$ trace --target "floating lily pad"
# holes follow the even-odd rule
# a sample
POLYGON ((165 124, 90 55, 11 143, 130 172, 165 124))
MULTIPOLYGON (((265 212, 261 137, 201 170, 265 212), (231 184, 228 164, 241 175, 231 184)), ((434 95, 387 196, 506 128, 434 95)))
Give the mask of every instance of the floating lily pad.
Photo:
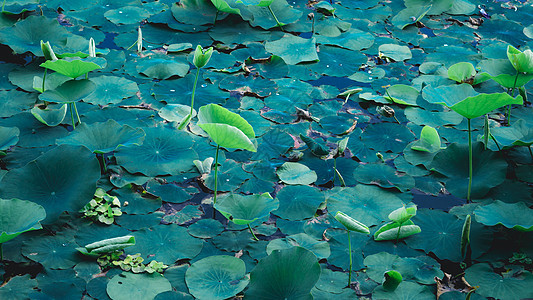
POLYGON ((43 228, 39 222, 46 217, 46 213, 43 207, 35 203, 29 201, 16 199, 4 200, 6 199, 0 199, 0 209, 2 212, 3 217, 0 221, 0 244, 10 240, 25 232, 35 230, 43 228))
POLYGON ((310 251, 317 256, 319 260, 327 258, 330 256, 330 247, 328 243, 324 241, 319 241, 304 233, 298 233, 300 234, 291 235, 285 238, 272 240, 267 246, 266 251, 269 255, 276 250, 288 249, 294 247, 302 247, 310 251))
POLYGON ((20 133, 20 130, 16 127, 4 127, 0 126, 0 151, 9 149, 12 146, 16 145, 19 139, 18 137, 20 133))
POLYGON ((379 46, 379 51, 381 56, 387 57, 395 61, 401 61, 408 60, 412 58, 412 54, 409 48, 410 47, 393 44, 384 44, 379 46))
POLYGON ((74 249, 78 246, 69 234, 58 234, 54 236, 38 236, 24 242, 22 249, 22 254, 28 258, 41 264, 47 268, 58 269, 69 269, 76 265, 82 258, 76 254, 79 253, 74 249))
POLYGON ((478 263, 465 270, 465 278, 470 284, 479 286, 475 292, 486 297, 493 297, 504 300, 518 299, 533 298, 533 291, 529 288, 533 283, 533 275, 527 271, 514 272, 510 269, 509 271, 517 274, 496 273, 488 263, 478 263))
POLYGON ((407 85, 397 84, 392 86, 387 89, 387 96, 384 98, 395 103, 412 106, 417 106, 416 101, 420 92, 417 89, 407 85))
POLYGON ((245 294, 248 297, 255 299, 311 299, 310 292, 320 277, 320 267, 316 257, 312 252, 300 247, 294 247, 286 250, 277 250, 273 252, 267 257, 260 260, 258 264, 252 271, 250 275, 250 285, 245 294))
POLYGON ((108 120, 106 123, 98 122, 88 125, 85 123, 80 124, 77 129, 66 137, 58 140, 57 144, 79 145, 89 148, 92 152, 100 154, 107 153, 117 150, 120 147, 126 147, 137 146, 143 143, 145 135, 144 131, 139 128, 135 129, 127 125, 122 126, 113 120, 108 120))
POLYGON ((259 195, 250 195, 246 196, 232 193, 219 198, 214 207, 219 211, 227 218, 237 225, 245 225, 269 215, 271 211, 276 210, 279 206, 279 200, 271 198, 270 194, 266 193, 259 195))
POLYGON ((137 72, 145 75, 151 78, 160 79, 167 79, 174 76, 184 77, 188 73, 189 69, 189 65, 185 63, 175 61, 167 59, 156 58, 145 60, 138 64, 136 68, 137 72))
POLYGON ((476 220, 481 223, 488 226, 493 226, 500 224, 508 228, 511 228, 520 231, 533 231, 533 210, 528 207, 524 202, 512 203, 507 203, 497 200, 493 203, 486 205, 477 207, 474 212, 476 217, 476 220))
POLYGON ((45 153, 22 168, 11 170, 5 175, 0 183, 0 196, 4 198, 15 198, 29 200, 41 205, 45 208, 47 215, 45 222, 52 222, 64 211, 78 211, 92 198, 96 189, 96 181, 100 179, 100 167, 98 161, 87 148, 61 145, 45 153))
POLYGON ((307 185, 311 184, 317 180, 316 172, 311 170, 306 166, 300 163, 286 162, 276 171, 279 177, 283 182, 287 184, 298 185, 307 185))
POLYGON ((192 264, 187 271, 185 277, 190 293, 199 299, 204 299, 223 300, 234 296, 243 290, 249 284, 249 279, 245 276, 246 272, 245 262, 240 259, 232 256, 220 255, 216 255, 202 259, 192 264))
POLYGON ((271 53, 282 58, 288 65, 294 65, 303 62, 317 61, 319 59, 317 54, 315 40, 314 38, 310 39, 306 39, 289 35, 285 35, 284 37, 278 40, 274 41, 270 41, 266 42, 265 47, 266 50, 271 53))
POLYGON ((401 174, 397 173, 395 169, 385 164, 367 164, 365 165, 361 165, 355 169, 353 175, 356 180, 362 183, 369 184, 375 184, 380 186, 384 188, 396 188, 401 191, 405 191, 413 188, 415 184, 414 178, 406 174, 401 174))
POLYGON ((37 287, 37 283, 35 279, 31 279, 29 274, 21 276, 16 276, 12 278, 4 285, 0 289, 0 298, 7 300, 16 300, 22 298, 30 298, 30 294, 35 290, 33 289, 37 287))
POLYGON ((132 6, 125 6, 120 8, 116 9, 109 10, 104 13, 105 18, 106 18, 113 23, 118 25, 123 24, 134 24, 138 23, 144 19, 148 18, 151 15, 148 11, 140 7, 132 6))
POLYGON ((288 220, 301 220, 311 218, 316 212, 321 203, 325 201, 324 196, 318 189, 308 186, 299 185, 295 186, 287 186, 280 190, 277 195, 277 199, 279 200, 279 209, 273 212, 276 215, 288 220))
POLYGON ((193 160, 197 159, 198 157, 195 151, 191 149, 192 145, 192 139, 186 132, 174 130, 167 128, 145 128, 146 138, 141 146, 124 148, 120 148, 115 155, 118 163, 131 173, 140 172, 146 175, 151 176, 170 174, 178 174, 189 170, 194 167, 193 160))
POLYGON ((134 298, 139 299, 154 299, 157 294, 167 291, 171 291, 172 289, 170 282, 159 273, 147 274, 149 273, 140 273, 124 272, 113 277, 107 285, 107 293, 112 300, 125 300, 134 298))
POLYGON ((88 96, 84 98, 84 102, 91 103, 97 105, 102 105, 115 104, 121 102, 123 99, 135 96, 139 89, 136 83, 123 77, 113 76, 99 76, 91 78, 91 81, 96 84, 96 88, 94 92, 88 96))

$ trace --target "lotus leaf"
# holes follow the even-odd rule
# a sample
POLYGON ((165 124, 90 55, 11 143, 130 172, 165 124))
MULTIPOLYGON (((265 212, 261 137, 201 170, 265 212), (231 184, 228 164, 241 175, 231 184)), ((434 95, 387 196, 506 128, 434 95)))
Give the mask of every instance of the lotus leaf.
POLYGON ((118 9, 109 10, 104 13, 105 18, 106 18, 113 23, 118 25, 123 24, 136 24, 140 22, 144 19, 146 19, 151 15, 148 11, 142 8, 134 6, 125 6, 118 9))
MULTIPOLYGON (((465 197, 467 193, 468 176, 468 146, 454 143, 436 154, 430 166, 431 170, 435 171, 447 177, 444 181, 448 190, 454 195, 458 197, 465 197)), ((473 143, 473 163, 472 198, 480 198, 487 194, 489 189, 502 183, 505 179, 507 164, 498 154, 489 150, 483 150, 484 146, 481 142, 473 143)))
POLYGON ((101 67, 93 62, 81 60, 82 59, 70 59, 72 60, 64 59, 54 61, 48 60, 40 65, 40 66, 54 71, 68 77, 74 79, 78 77, 86 74, 101 67))
POLYGON ((36 96, 31 94, 16 90, 11 90, 7 91, 0 91, 0 117, 10 117, 21 112, 21 111, 29 109, 35 104, 36 100, 36 96), (17 101, 11 101, 11 99, 17 99, 17 101))
POLYGON ((400 11, 392 18, 392 24, 398 28, 403 29, 409 25, 414 24, 420 21, 431 9, 433 5, 418 5, 409 7, 400 11))
POLYGON ((151 176, 170 174, 178 174, 189 170, 194 167, 193 160, 198 158, 196 152, 191 149, 193 143, 190 135, 182 131, 178 131, 167 128, 144 128, 146 135, 145 139, 142 145, 137 147, 119 148, 115 155, 118 164, 122 166, 131 173, 140 172, 146 175, 151 176))
POLYGON ((533 74, 529 73, 518 73, 508 59, 488 59, 482 61, 478 64, 478 68, 482 71, 485 71, 479 75, 487 76, 506 88, 510 88, 523 86, 533 79, 533 74))
POLYGON ((510 45, 508 45, 507 50, 507 56, 509 60, 513 66, 517 71, 521 73, 533 73, 533 53, 529 48, 523 52, 517 49, 510 45))
POLYGON ((301 247, 294 247, 289 249, 273 251, 268 257, 262 259, 252 271, 250 275, 250 285, 244 296, 256 299, 312 299, 310 292, 320 277, 320 268, 315 255, 311 252, 301 247))
POLYGON ((151 78, 160 79, 164 80, 174 76, 184 77, 188 72, 189 70, 189 65, 185 63, 171 60, 167 59, 155 58, 153 59, 145 60, 138 64, 136 68, 137 72, 145 75, 151 78))
POLYGON ((507 203, 497 200, 494 202, 487 205, 477 207, 474 212, 477 221, 488 226, 493 226, 500 224, 508 228, 511 228, 520 231, 533 231, 533 210, 528 207, 524 202, 512 203, 507 203))
POLYGON ((395 61, 401 61, 408 60, 412 58, 412 54, 409 48, 410 47, 393 44, 384 44, 379 46, 379 50, 380 56, 383 56, 391 59, 395 61))
POLYGON ((188 229, 189 234, 195 237, 200 238, 211 238, 221 233, 224 229, 224 227, 219 221, 211 219, 201 219, 194 223, 189 226, 188 229))
POLYGON ((22 168, 10 170, 3 178, 0 184, 0 196, 4 198, 16 198, 33 201, 45 208, 47 215, 45 221, 48 223, 54 221, 62 211, 78 211, 91 199, 96 189, 96 181, 100 179, 100 167, 97 160, 87 148, 65 145, 61 145, 45 153, 22 168))
POLYGON ((310 251, 317 256, 318 260, 328 258, 330 255, 330 247, 328 243, 324 241, 320 241, 304 233, 298 233, 300 234, 291 235, 284 238, 278 239, 273 240, 268 243, 266 251, 269 256, 273 251, 278 250, 288 249, 294 247, 302 247, 310 251))
POLYGON ((533 131, 529 125, 527 124, 525 120, 521 119, 514 123, 509 127, 499 127, 491 129, 491 133, 501 146, 505 147, 518 146, 529 146, 533 144, 533 131))
POLYGON ((30 298, 31 293, 35 290, 33 290, 37 285, 36 279, 30 279, 30 273, 22 276, 16 276, 12 278, 4 285, 0 289, 0 298, 4 300, 15 300, 23 298, 30 298))
POLYGON ((335 219, 341 223, 348 231, 351 231, 363 233, 370 234, 370 232, 367 226, 347 215, 342 212, 338 211, 335 216, 335 219))
MULTIPOLYGON (((479 286, 476 290, 476 293, 486 297, 493 297, 504 300, 518 299, 533 298, 533 291, 529 288, 533 283, 533 275, 529 272, 525 270, 515 274, 500 274, 493 271, 489 264, 485 263, 478 263, 465 270, 465 279, 471 284, 479 286)), ((509 272, 515 273, 511 269, 509 272)))
POLYGON ((253 222, 258 219, 262 218, 269 215, 271 211, 278 209, 280 200, 271 198, 270 194, 266 193, 259 195, 253 195, 245 196, 232 193, 219 198, 214 207, 219 211, 227 218, 238 225, 245 225, 253 222))
POLYGON ((180 259, 191 259, 200 253, 203 245, 202 240, 194 238, 187 233, 187 229, 175 224, 160 225, 151 229, 144 229, 134 232, 136 244, 126 249, 126 253, 142 253, 146 259, 145 262, 156 260, 169 265, 180 259))
POLYGON ((421 232, 421 228, 413 223, 411 220, 409 220, 403 223, 391 222, 385 224, 376 231, 373 238, 377 241, 397 240, 402 239, 421 232))
POLYGON ((413 133, 405 127, 392 123, 378 123, 368 126, 362 134, 361 139, 366 146, 377 151, 381 151, 386 152, 390 150, 395 153, 401 152, 409 142, 411 142, 415 137, 413 133))
POLYGON ((380 285, 374 290, 372 294, 373 298, 380 299, 433 299, 435 296, 427 286, 418 284, 413 282, 405 281, 400 284, 396 290, 392 291, 388 291, 380 285))
POLYGON ((463 100, 450 106, 448 106, 448 103, 443 103, 451 109, 465 117, 471 119, 481 116, 490 112, 496 109, 507 105, 516 104, 523 105, 523 99, 520 95, 515 98, 506 93, 495 93, 491 94, 481 94, 471 97, 466 98, 463 100))
MULTIPOLYGON (((353 28, 342 32, 339 36, 333 37, 319 35, 316 39, 317 43, 321 44, 330 45, 334 45, 349 49, 355 51, 359 51, 363 49, 370 48, 374 43, 374 36, 368 32, 353 28)), ((359 57, 353 55, 353 51, 350 59, 359 59, 359 57)), ((342 51, 337 51, 333 50, 333 52, 338 52, 342 53, 342 51)), ((323 57, 322 56, 320 51, 319 58, 323 57)), ((330 74, 334 77, 336 75, 330 74)), ((343 63, 340 64, 344 65, 343 63)), ((335 72, 334 70, 331 71, 335 72)), ((353 67, 352 70, 353 73, 353 67)))
POLYGON ((287 64, 291 65, 295 65, 301 62, 319 61, 316 49, 315 39, 306 39, 289 35, 285 35, 284 37, 278 40, 274 41, 268 41, 265 45, 266 50, 274 55, 281 57, 287 64))
POLYGON ((442 149, 441 146, 441 142, 440 137, 436 129, 430 126, 424 126, 421 132, 420 139, 412 144, 411 147, 412 150, 427 152, 434 153, 442 149))
POLYGON ((53 19, 42 16, 33 15, 28 17, 23 20, 16 23, 11 27, 7 28, 4 28, 0 34, 0 41, 4 44, 8 45, 17 53, 21 54, 29 51, 38 56, 43 55, 40 44, 41 40, 48 41, 53 45, 56 45, 64 42, 69 33, 67 29, 63 26, 61 26, 55 18, 53 19))
POLYGON ((65 82, 59 86, 54 90, 48 90, 39 95, 39 99, 43 101, 51 102, 56 103, 71 103, 76 102, 81 100, 85 97, 89 95, 95 90, 96 86, 92 81, 87 79, 81 80, 70 80, 65 82))
MULTIPOLYGON (((261 0, 259 5, 248 6, 245 10, 241 9, 241 15, 243 19, 249 21, 250 25, 256 27, 258 26, 267 30, 280 25, 290 24, 296 22, 302 15, 302 11, 294 8, 285 0, 261 0)), ((238 1, 253 2, 257 1, 245 0, 240 0, 238 1)))
POLYGON ((195 262, 188 269, 185 275, 185 279, 190 293, 198 299, 206 299, 221 300, 233 297, 244 289, 248 285, 249 280, 246 276, 246 269, 244 261, 236 257, 223 255, 218 255, 205 258, 195 262))
MULTIPOLYGON (((180 4, 173 4, 171 8, 172 14, 175 19, 182 23, 194 25, 200 25, 211 24, 215 19, 215 17, 218 12, 215 6, 208 0, 185 0, 178 3, 180 4)), ((218 20, 222 19, 222 15, 220 19, 218 20)))
POLYGON ((324 195, 316 188, 303 185, 298 185, 294 186, 287 186, 280 190, 277 195, 277 199, 279 200, 279 209, 274 211, 273 214, 280 216, 282 218, 290 220, 301 220, 311 218, 316 212, 321 203, 324 202, 324 195))
POLYGON ((135 299, 154 299, 157 294, 172 290, 170 282, 163 276, 157 273, 150 274, 146 273, 141 273, 137 274, 129 272, 124 272, 113 277, 107 285, 107 293, 112 300, 126 300, 134 298, 135 299))
POLYGON ((80 124, 76 130, 72 132, 66 137, 57 140, 57 144, 61 145, 62 144, 85 146, 94 153, 101 154, 108 153, 116 150, 120 147, 129 147, 142 144, 145 134, 143 130, 139 128, 135 129, 127 125, 122 126, 113 120, 108 120, 106 123, 98 122, 88 125, 85 123, 80 124))
POLYGON ((60 233, 54 236, 40 236, 34 237, 28 240, 24 241, 22 249, 22 254, 26 257, 43 265, 44 267, 54 269, 69 269, 76 265, 80 260, 80 256, 78 256, 75 249, 77 245, 69 234, 60 233))
POLYGON ((387 96, 384 98, 398 104, 413 106, 417 106, 416 101, 419 95, 419 91, 411 86, 401 84, 397 84, 392 86, 387 89, 387 96))
POLYGON ((140 91, 136 83, 123 77, 113 76, 107 76, 102 76, 94 77, 90 80, 97 85, 93 93, 84 98, 84 102, 91 103, 97 105, 101 105, 116 104, 127 98, 134 96, 140 91))
POLYGON ((317 180, 316 172, 311 170, 306 166, 302 164, 298 163, 289 162, 285 162, 281 167, 277 169, 277 173, 279 177, 283 182, 287 184, 298 185, 307 185, 311 184, 317 180))
POLYGON ((57 108, 53 108, 49 106, 45 109, 41 109, 37 107, 31 108, 31 112, 35 117, 38 120, 44 124, 51 127, 59 125, 64 119, 66 115, 67 109, 67 105, 66 103, 57 108))
POLYGON ((361 165, 354 170, 353 175, 356 180, 362 183, 367 184, 375 184, 381 187, 386 188, 396 188, 400 191, 405 191, 413 188, 415 183, 414 178, 406 174, 401 175, 397 173, 395 169, 385 164, 367 164, 365 165, 361 165))
POLYGON ((19 140, 19 138, 20 130, 16 127, 4 127, 0 126, 0 151, 6 150, 10 148, 12 146, 16 145, 19 140))
POLYGON ((459 83, 464 83, 471 79, 476 75, 476 71, 474 67, 471 63, 467 62, 461 62, 451 66, 448 69, 448 78, 454 80, 459 83))
POLYGON ((0 211, 2 211, 2 218, 0 221, 0 244, 12 239, 24 232, 28 231, 37 230, 43 228, 39 222, 46 218, 46 213, 43 207, 35 203, 29 201, 16 199, 0 199, 0 211))
POLYGON ((243 118, 237 114, 230 111, 216 104, 210 104, 200 107, 198 117, 198 126, 205 130, 217 145, 227 148, 233 148, 249 150, 249 151, 256 152, 256 147, 251 140, 255 138, 255 134, 251 125, 243 118))

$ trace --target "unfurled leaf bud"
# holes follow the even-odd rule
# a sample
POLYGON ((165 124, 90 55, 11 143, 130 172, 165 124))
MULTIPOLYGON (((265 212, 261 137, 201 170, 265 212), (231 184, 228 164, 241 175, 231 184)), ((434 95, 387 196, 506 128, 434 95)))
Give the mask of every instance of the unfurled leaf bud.
POLYGON ((211 47, 206 50, 204 50, 199 44, 195 49, 193 61, 194 65, 198 68, 201 68, 205 66, 209 61, 212 55, 213 51, 213 47, 211 47))
POLYGON ((381 115, 387 117, 393 117, 395 116, 395 112, 394 109, 386 105, 377 108, 377 112, 381 115))
POLYGON ((143 45, 142 42, 143 40, 141 27, 138 27, 138 31, 137 48, 137 52, 142 52, 143 45))
POLYGON ((90 38, 89 45, 89 56, 92 57, 96 57, 96 52, 95 43, 93 38, 90 38))
POLYGON ((58 59, 55 54, 49 42, 44 43, 41 39, 40 43, 42 51, 46 60, 56 61, 58 59))

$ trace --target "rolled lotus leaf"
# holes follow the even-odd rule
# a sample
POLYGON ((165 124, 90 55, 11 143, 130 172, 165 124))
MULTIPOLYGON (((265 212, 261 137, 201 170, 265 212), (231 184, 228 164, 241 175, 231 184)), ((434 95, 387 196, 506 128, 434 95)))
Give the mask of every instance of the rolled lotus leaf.
POLYGON ((461 244, 461 254, 463 258, 466 253, 467 248, 470 242, 470 238, 469 240, 470 235, 471 219, 471 215, 467 215, 462 229, 461 244))
POLYGON ((209 61, 212 55, 213 51, 213 47, 211 47, 205 50, 199 45, 198 45, 195 50, 193 60, 194 65, 198 68, 201 68, 205 66, 209 61))
POLYGON ((407 209, 404 205, 403 207, 397 209, 392 212, 388 215, 388 218, 392 221, 401 224, 405 222, 411 218, 412 217, 416 215, 417 207, 415 206, 407 207, 407 209))
POLYGON ((421 232, 421 228, 413 223, 410 219, 401 225, 395 222, 391 222, 387 223, 380 228, 374 235, 374 239, 377 241, 389 240, 402 239, 414 234, 421 232))
POLYGON ((363 233, 370 234, 369 228, 365 225, 342 212, 338 211, 335 216, 335 219, 345 226, 347 230, 357 232, 363 233))
POLYGON ((135 245, 135 236, 127 236, 117 237, 103 240, 89 244, 84 247, 79 247, 75 249, 85 255, 92 256, 98 256, 104 253, 108 253, 124 249, 126 247, 135 245))
POLYGON ((115 244, 134 243, 135 243, 135 237, 133 236, 127 235, 129 236, 125 236, 107 239, 92 243, 85 246, 86 249, 91 250, 102 247, 115 244))
POLYGON ((402 281, 403 279, 401 274, 397 271, 393 270, 389 270, 384 273, 383 288, 388 291, 392 291, 396 290, 396 289, 402 281))

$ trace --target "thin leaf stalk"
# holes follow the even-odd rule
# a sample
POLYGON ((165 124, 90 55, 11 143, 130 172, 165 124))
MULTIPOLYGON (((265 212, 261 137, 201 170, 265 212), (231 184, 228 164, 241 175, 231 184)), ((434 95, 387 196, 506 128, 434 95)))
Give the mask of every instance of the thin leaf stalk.
POLYGON ((47 68, 45 68, 44 71, 43 75, 42 88, 42 92, 46 91, 45 90, 45 82, 47 74, 47 68))
POLYGON ((251 232, 252 236, 253 236, 254 240, 259 241, 259 240, 253 231, 250 225, 251 224, 247 224, 250 232, 251 232))
POLYGON ((395 243, 397 243, 399 239, 402 225, 402 223, 400 223, 398 229, 398 231, 396 237, 395 243))
POLYGON ((193 87, 193 91, 192 91, 190 112, 191 118, 193 114, 194 101, 196 88, 199 75, 200 69, 201 68, 197 68, 197 70, 193 87))
POLYGON ((350 232, 348 229, 348 240, 349 258, 349 271, 348 288, 351 284, 352 268, 352 258, 351 241, 350 232))
MULTIPOLYGON (((512 90, 511 91, 512 93, 511 95, 514 99, 515 90, 517 81, 519 74, 518 70, 516 73, 516 74, 512 90)), ((507 116, 507 124, 510 125, 511 115, 511 104, 508 105, 507 116)))
POLYGON ((533 161, 533 152, 531 148, 531 145, 529 145, 528 148, 530 155, 533 161))
MULTIPOLYGON (((3 243, 0 243, 0 262, 3 262, 4 258, 3 260, 3 243)), ((5 1, 4 2, 5 4, 5 1)))
POLYGON ((468 135, 469 155, 469 179, 467 195, 467 204, 471 202, 470 196, 471 198, 472 175, 473 177, 473 166, 472 149, 471 130, 471 119, 467 118, 468 128, 468 135))
POLYGON ((73 103, 71 103, 73 102, 69 103, 69 108, 71 116, 71 118, 73 129, 75 129, 74 113, 73 112, 73 103))
POLYGON ((218 173, 218 164, 219 148, 220 148, 218 144, 217 146, 215 160, 215 167, 214 171, 215 171, 214 179, 215 183, 214 190, 214 198, 213 203, 216 204, 217 196, 217 189, 218 183, 217 185, 218 173))
POLYGON ((82 123, 77 109, 76 104, 75 102, 72 102, 75 114, 76 114, 79 125, 80 124, 82 123))

